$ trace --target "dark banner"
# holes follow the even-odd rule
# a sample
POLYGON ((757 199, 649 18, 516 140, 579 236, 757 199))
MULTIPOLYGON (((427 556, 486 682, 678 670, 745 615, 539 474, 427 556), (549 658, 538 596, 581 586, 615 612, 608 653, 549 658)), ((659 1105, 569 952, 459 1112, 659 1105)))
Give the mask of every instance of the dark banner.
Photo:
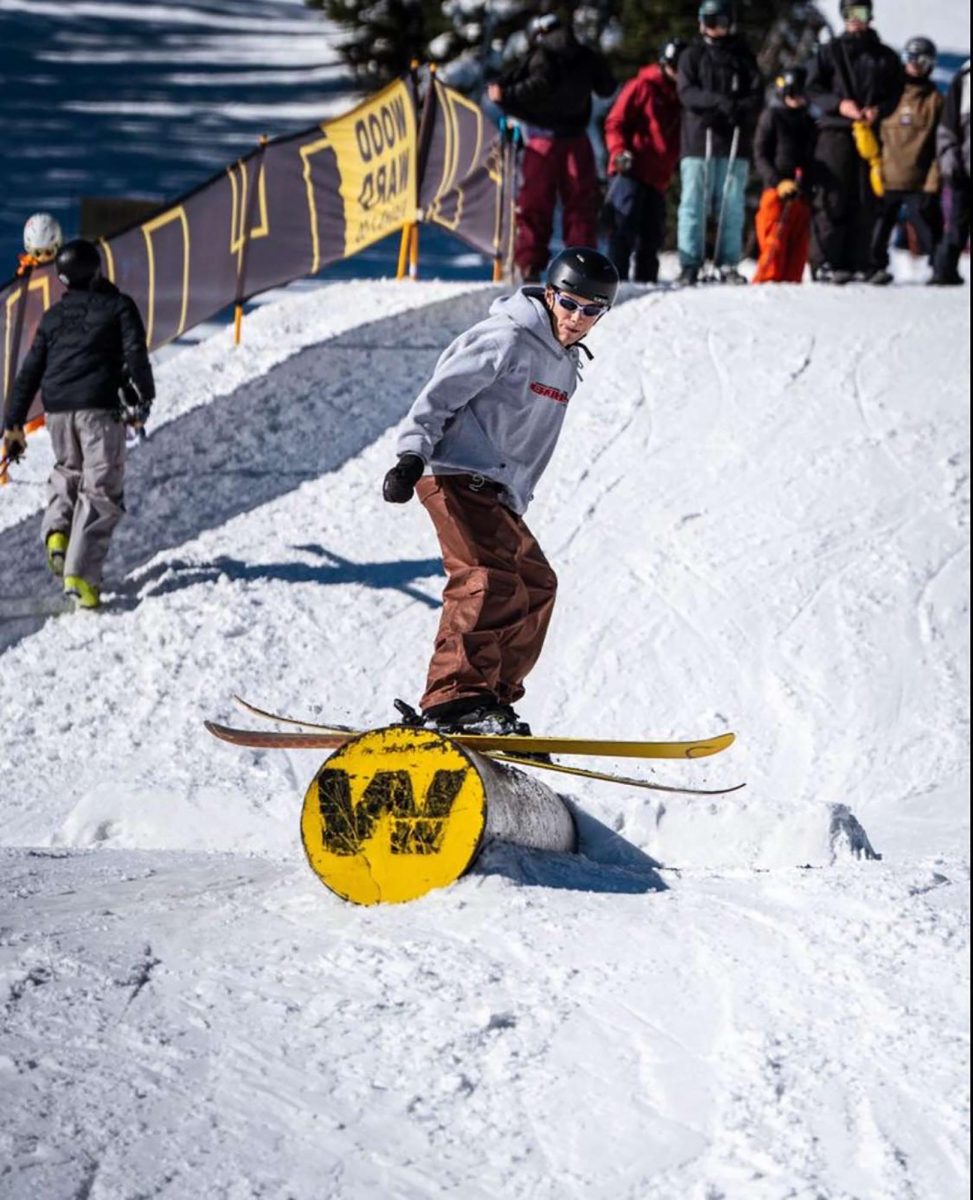
MULTIPOLYGON (((513 171, 507 147, 479 107, 433 78, 423 107, 421 151, 412 83, 398 80, 347 114, 294 135, 269 141, 186 195, 116 236, 99 240, 105 275, 134 299, 143 317, 150 351, 161 346, 234 303, 316 272, 327 264, 344 259, 420 219, 436 223, 499 264, 509 262, 513 225, 513 171)), ((64 292, 51 264, 9 283, 0 292, 0 379, 4 404, 42 313, 64 292)), ((36 398, 28 422, 42 418, 41 401, 36 398)))
MULTIPOLYGON (((115 237, 99 241, 105 275, 135 299, 145 323, 149 349, 155 349, 235 302, 315 272, 327 264, 348 257, 414 221, 417 205, 417 114, 410 83, 399 80, 342 117, 267 143, 185 196, 115 237)), ((64 292, 51 266, 43 266, 0 290, 0 344, 4 403, 44 310, 64 292)), ((28 420, 36 420, 43 412, 37 399, 28 420)))
POLYGON ((423 220, 437 224, 483 254, 507 266, 512 259, 513 215, 513 171, 505 161, 508 152, 496 127, 474 102, 433 78, 424 106, 420 156, 421 177, 419 200, 423 220))

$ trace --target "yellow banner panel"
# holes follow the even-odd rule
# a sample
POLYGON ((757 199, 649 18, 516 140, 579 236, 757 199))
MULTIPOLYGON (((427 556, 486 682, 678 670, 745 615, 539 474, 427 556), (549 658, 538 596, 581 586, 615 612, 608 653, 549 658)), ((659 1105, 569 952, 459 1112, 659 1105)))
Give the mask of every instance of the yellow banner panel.
POLYGON ((417 153, 416 118, 411 92, 405 82, 397 81, 345 116, 329 122, 322 127, 337 159, 345 221, 345 256, 349 256, 392 233, 415 219, 417 203, 416 170, 417 153))

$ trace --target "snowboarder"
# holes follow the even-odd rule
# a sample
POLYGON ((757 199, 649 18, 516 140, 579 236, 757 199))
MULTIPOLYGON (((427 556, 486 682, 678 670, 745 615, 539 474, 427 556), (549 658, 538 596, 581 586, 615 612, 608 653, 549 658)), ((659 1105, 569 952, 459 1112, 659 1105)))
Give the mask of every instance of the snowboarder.
POLYGON ((742 36, 735 34, 733 0, 702 0, 698 12, 700 35, 680 57, 678 73, 678 92, 682 105, 681 157, 680 172, 682 189, 678 217, 678 248, 681 270, 678 283, 695 284, 706 257, 706 224, 711 210, 718 214, 714 264, 722 281, 739 284, 747 281, 737 268, 743 253, 743 232, 745 216, 745 188, 754 127, 762 104, 761 85, 757 62, 742 36))
POLYGON ((605 119, 604 134, 609 161, 609 185, 606 207, 610 231, 608 251, 622 279, 628 278, 634 250, 633 280, 656 283, 659 269, 658 254, 664 240, 666 221, 665 197, 678 161, 681 108, 676 87, 678 61, 687 44, 680 38, 667 40, 657 63, 646 66, 623 87, 605 119))
POLYGON ((146 421, 155 392, 143 325, 134 301, 100 276, 101 260, 96 245, 81 238, 64 244, 54 260, 58 276, 68 291, 45 313, 11 391, 4 424, 5 449, 11 461, 17 461, 26 450, 23 425, 37 388, 42 387, 46 423, 56 461, 48 483, 48 505, 40 528, 50 570, 63 580, 65 593, 81 607, 91 609, 99 606, 103 565, 114 528, 123 513, 126 423, 140 428, 146 421), (121 420, 119 392, 123 386, 136 389, 139 404, 121 420))
POLYGON ((937 53, 934 43, 927 37, 912 37, 904 50, 905 85, 896 110, 881 123, 882 164, 885 194, 878 199, 878 214, 872 238, 870 282, 876 285, 891 284, 888 247, 891 236, 903 210, 915 233, 920 251, 931 260, 942 233, 942 221, 938 195, 940 184, 936 147, 937 130, 944 101, 931 78, 937 53))
POLYGON ((523 733, 527 729, 512 707, 524 694, 523 682, 541 652, 555 600, 556 576, 523 519, 537 481, 551 458, 571 397, 579 384, 582 340, 614 303, 619 276, 610 259, 591 247, 569 247, 556 256, 548 268, 545 286, 527 286, 492 303, 489 316, 458 337, 441 355, 433 375, 414 402, 397 442, 398 462, 385 476, 382 494, 391 503, 406 503, 416 492, 433 521, 441 546, 447 576, 442 613, 421 706, 426 723, 445 732, 523 733))
POLYGON ((937 252, 932 283, 942 285, 958 285, 964 282, 958 268, 960 256, 970 236, 970 63, 969 59, 950 81, 937 136, 937 148, 940 169, 944 182, 945 233, 937 252))
POLYGON ((63 236, 60 224, 49 212, 38 212, 29 217, 25 224, 23 233, 24 253, 19 256, 16 276, 27 275, 34 267, 42 265, 53 260, 63 243, 63 236))
POLYGON ((776 103, 765 108, 758 122, 754 146, 755 164, 765 184, 756 218, 756 231, 761 254, 751 282, 801 282, 807 261, 810 232, 811 211, 807 198, 810 193, 816 126, 808 111, 805 90, 806 71, 799 67, 784 69, 775 80, 776 103))
POLYGON ((603 55, 581 43, 554 13, 533 17, 528 26, 529 52, 525 60, 488 85, 488 98, 521 123, 524 142, 517 206, 515 261, 524 282, 538 282, 548 258, 556 204, 561 203, 564 242, 569 245, 593 245, 596 241, 600 196, 594 152, 587 130, 592 115, 592 95, 611 97, 617 84, 603 55))
POLYGON ((871 242, 877 214, 877 199, 883 188, 877 126, 896 109, 905 79, 898 55, 881 41, 871 26, 873 11, 871 0, 842 0, 841 8, 844 30, 840 36, 820 45, 809 66, 807 88, 809 102, 818 109, 818 135, 815 152, 815 210, 812 251, 812 269, 816 280, 842 285, 870 275, 871 242))

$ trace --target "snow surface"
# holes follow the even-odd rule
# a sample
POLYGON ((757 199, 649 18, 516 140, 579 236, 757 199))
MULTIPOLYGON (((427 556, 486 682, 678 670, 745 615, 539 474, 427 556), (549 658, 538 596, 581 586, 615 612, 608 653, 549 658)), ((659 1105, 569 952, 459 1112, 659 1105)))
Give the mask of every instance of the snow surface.
MULTIPOLYGON (((204 717, 242 720, 230 694, 313 717, 376 725, 392 718, 391 697, 420 692, 442 584, 436 545, 421 508, 390 509, 378 497, 398 423, 449 337, 483 314, 496 289, 464 283, 305 283, 261 298, 235 350, 228 331, 156 356, 159 397, 149 438, 129 455, 128 516, 113 542, 104 612, 66 615, 42 564, 37 535, 51 448, 41 431, 0 500, 0 1200, 267 1200, 954 1200, 969 1187, 969 291, 918 290, 927 269, 898 256, 895 289, 625 290, 624 301, 594 332, 592 362, 529 519, 558 571, 562 587, 548 645, 521 709, 539 731, 676 738, 735 729, 738 743, 716 759, 643 768, 660 782, 748 788, 717 799, 644 793, 592 782, 572 788, 583 853, 564 857, 490 846, 468 877, 413 904, 364 910, 339 902, 309 871, 299 841, 300 800, 322 754, 236 751, 207 737, 204 717)), ((189 0, 181 5, 0 0, 4 127, 0 234, 12 264, 25 212, 52 207, 67 225, 79 194, 177 194, 269 132, 346 110, 354 102, 325 23, 295 0, 189 0)), ((881 0, 875 24, 893 46, 924 32, 955 56, 969 53, 969 10, 953 0, 881 0)), ((485 275, 479 256, 442 253, 423 235, 423 274, 485 275)), ((382 246, 327 273, 387 274, 395 253, 382 246)))
POLYGON ((597 782, 574 786, 583 853, 568 857, 490 846, 469 876, 412 904, 363 910, 337 900, 308 869, 298 837, 302 795, 323 754, 235 750, 208 737, 203 718, 235 719, 232 692, 292 713, 372 725, 389 721, 393 696, 418 696, 435 626, 441 575, 432 529, 418 504, 392 509, 379 498, 398 423, 447 340, 486 311, 493 286, 371 281, 296 293, 251 313, 236 351, 226 331, 161 363, 156 427, 129 458, 128 516, 113 544, 104 612, 43 617, 58 604, 36 541, 49 450, 41 436, 0 500, 1 864, 0 1195, 6 1200, 137 1197, 674 1200, 950 1200, 968 1189, 969 313, 967 289, 775 287, 678 291, 632 287, 590 338, 595 355, 528 518, 559 574, 561 591, 548 643, 521 709, 537 731, 673 738, 736 730, 738 743, 716 759, 644 767, 647 778, 699 786, 749 785, 727 797, 657 796, 597 782))

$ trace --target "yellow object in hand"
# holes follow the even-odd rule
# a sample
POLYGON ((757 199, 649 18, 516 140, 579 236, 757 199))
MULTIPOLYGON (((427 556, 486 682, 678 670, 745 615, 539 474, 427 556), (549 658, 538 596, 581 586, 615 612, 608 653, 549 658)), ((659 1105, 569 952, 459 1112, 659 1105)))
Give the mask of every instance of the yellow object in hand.
POLYGON ((868 162, 870 183, 873 193, 880 198, 885 193, 884 180, 882 174, 882 165, 881 152, 878 140, 870 124, 864 120, 855 120, 852 125, 852 132, 856 148, 860 156, 868 162))

